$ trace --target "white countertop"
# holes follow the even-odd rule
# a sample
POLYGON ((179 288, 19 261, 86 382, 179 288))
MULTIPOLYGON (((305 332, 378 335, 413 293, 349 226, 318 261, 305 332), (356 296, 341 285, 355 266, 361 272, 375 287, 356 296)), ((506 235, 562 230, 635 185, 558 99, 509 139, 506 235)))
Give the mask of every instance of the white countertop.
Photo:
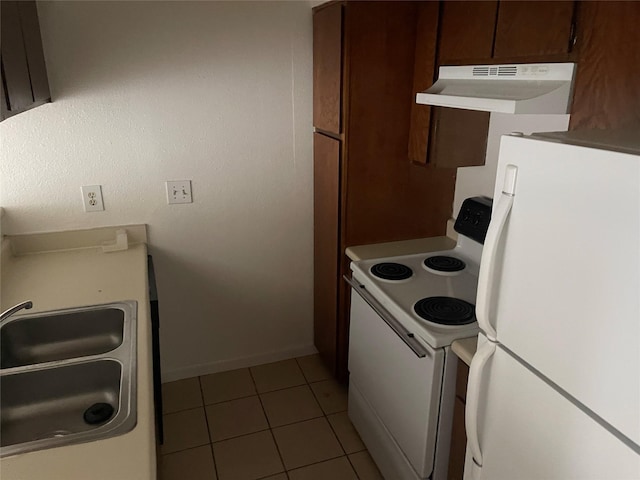
MULTIPOLYGON (((372 259, 414 254, 451 249, 455 247, 456 242, 452 237, 456 235, 453 229, 453 222, 449 222, 448 227, 448 236, 431 237, 400 241, 366 245, 348 247, 345 251, 346 255, 353 261, 365 260, 372 259)), ((452 343, 452 349, 457 356, 465 363, 469 366, 475 353, 477 344, 477 335, 473 337, 457 340, 452 343)))
POLYGON ((123 300, 134 300, 138 301, 137 358, 137 423, 133 430, 122 435, 103 440, 21 454, 0 459, 0 478, 7 480, 156 480, 156 453, 152 379, 151 334, 147 272, 147 250, 144 244, 134 245, 123 251, 105 253, 98 247, 11 256, 8 251, 5 240, 2 258, 2 294, 0 307, 4 309, 25 300, 32 300, 34 305, 29 313, 64 308, 106 303, 123 300))
POLYGON ((453 342, 451 347, 453 351, 466 365, 470 366, 472 359, 475 354, 477 347, 477 334, 476 336, 468 338, 457 340, 453 342))
POLYGON ((348 247, 345 251, 346 255, 353 261, 372 259, 415 254, 433 251, 447 250, 454 248, 456 244, 455 240, 445 236, 433 237, 382 243, 348 247))

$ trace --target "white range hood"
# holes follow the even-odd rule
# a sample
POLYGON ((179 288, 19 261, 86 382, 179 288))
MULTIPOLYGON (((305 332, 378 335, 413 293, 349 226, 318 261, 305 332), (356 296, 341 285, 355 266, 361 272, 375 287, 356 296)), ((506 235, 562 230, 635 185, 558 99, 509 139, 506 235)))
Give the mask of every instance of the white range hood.
POLYGON ((416 96, 417 103, 438 106, 471 110, 517 114, 565 114, 569 113, 573 80, 575 68, 575 63, 553 63, 549 64, 532 64, 445 66, 439 67, 439 78, 432 87, 416 96))

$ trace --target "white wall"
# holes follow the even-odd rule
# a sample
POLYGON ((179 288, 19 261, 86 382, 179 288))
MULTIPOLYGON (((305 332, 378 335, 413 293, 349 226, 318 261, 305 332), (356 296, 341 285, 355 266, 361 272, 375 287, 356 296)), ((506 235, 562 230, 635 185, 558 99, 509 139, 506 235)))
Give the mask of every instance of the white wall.
POLYGON ((5 207, 4 234, 13 234, 134 223, 148 223, 151 248, 155 260, 160 294, 162 359, 165 381, 312 351, 312 128, 311 124, 312 46, 311 10, 308 2, 108 2, 40 2, 38 7, 53 102, 0 123, 0 204, 5 207), (166 205, 165 180, 193 179, 193 205, 166 205), (79 186, 101 183, 106 211, 83 213, 79 186))
POLYGON ((485 165, 473 167, 459 167, 457 171, 453 210, 453 215, 455 219, 465 198, 476 196, 482 196, 493 197, 501 136, 513 132, 521 132, 527 135, 537 132, 566 131, 568 127, 570 115, 536 115, 532 114, 520 115, 497 113, 491 113, 490 120, 485 165))

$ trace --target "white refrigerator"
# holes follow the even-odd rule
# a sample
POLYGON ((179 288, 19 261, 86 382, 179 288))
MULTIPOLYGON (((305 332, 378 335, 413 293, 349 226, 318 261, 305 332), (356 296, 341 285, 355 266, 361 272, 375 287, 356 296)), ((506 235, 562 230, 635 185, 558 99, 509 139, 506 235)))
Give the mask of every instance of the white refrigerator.
POLYGON ((465 418, 468 436, 464 480, 640 480, 640 147, 640 133, 624 134, 603 132, 597 141, 594 133, 568 133, 543 136, 504 136, 501 141, 492 217, 481 260, 476 310, 481 333, 470 370, 465 418))

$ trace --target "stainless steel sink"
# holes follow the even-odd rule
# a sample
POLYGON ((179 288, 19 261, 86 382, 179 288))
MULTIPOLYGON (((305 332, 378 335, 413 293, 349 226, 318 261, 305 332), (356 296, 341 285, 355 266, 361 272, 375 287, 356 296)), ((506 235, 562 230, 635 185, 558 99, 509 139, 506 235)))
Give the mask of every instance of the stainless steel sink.
POLYGON ((120 308, 89 307, 84 309, 75 309, 43 314, 34 314, 10 318, 0 325, 0 369, 105 353, 114 349, 122 344, 125 312, 120 308))
POLYGON ((128 432, 135 426, 137 419, 136 391, 137 379, 136 342, 137 320, 137 304, 134 300, 90 307, 27 315, 8 319, 0 324, 2 359, 0 366, 0 457, 47 448, 108 438, 128 432))

